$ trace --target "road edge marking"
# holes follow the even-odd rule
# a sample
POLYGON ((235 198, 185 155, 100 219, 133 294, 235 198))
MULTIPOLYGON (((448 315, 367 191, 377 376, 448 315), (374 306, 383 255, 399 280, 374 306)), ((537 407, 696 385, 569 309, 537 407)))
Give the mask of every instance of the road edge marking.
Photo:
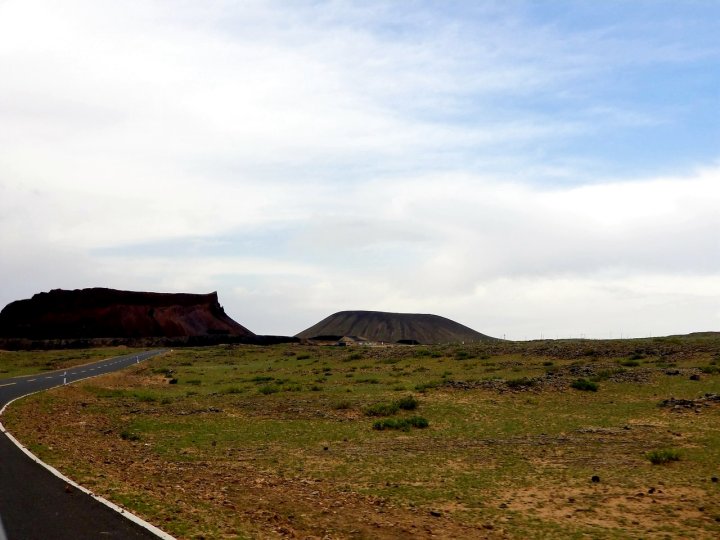
MULTIPOLYGON (((0 408, 0 433, 4 434, 14 444, 33 461, 43 467, 55 476, 77 489, 88 495, 95 500, 164 540, 177 540, 176 538, 129 511, 94 493, 69 478, 52 466, 43 461, 35 455, 21 443, 6 429, 2 423, 1 418, 7 408, 16 401, 29 396, 52 389, 53 388, 35 391, 13 399, 0 408)), ((72 381, 68 384, 73 384, 81 381, 100 376, 106 374, 97 374, 72 381)), ((0 540, 3 540, 2 535, 2 530, 0 527, 0 540)), ((59 385, 54 389, 63 385, 59 385)), ((129 366, 136 364, 129 364, 129 366)))

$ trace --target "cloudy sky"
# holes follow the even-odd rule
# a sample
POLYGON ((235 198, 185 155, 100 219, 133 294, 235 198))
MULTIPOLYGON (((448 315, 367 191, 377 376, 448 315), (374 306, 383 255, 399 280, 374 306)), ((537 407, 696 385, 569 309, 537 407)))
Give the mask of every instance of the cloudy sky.
POLYGON ((228 314, 258 334, 295 334, 339 309, 362 309, 441 314, 488 334, 509 338, 646 336, 720 329, 720 5, 715 0, 499 1, 206 1, 0 0, 0 306, 41 291, 99 286, 136 290, 218 293, 228 314))

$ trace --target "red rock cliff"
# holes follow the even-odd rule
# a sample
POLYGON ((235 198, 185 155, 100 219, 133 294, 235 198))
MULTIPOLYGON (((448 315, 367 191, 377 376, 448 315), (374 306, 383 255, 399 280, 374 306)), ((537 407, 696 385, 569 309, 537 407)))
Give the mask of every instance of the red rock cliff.
POLYGON ((16 301, 9 304, 0 312, 0 336, 17 338, 44 339, 173 337, 186 337, 217 335, 250 336, 254 334, 227 316, 219 303, 217 293, 203 294, 184 294, 123 291, 104 288, 90 288, 78 290, 67 290, 57 289, 37 294, 30 299, 16 301))

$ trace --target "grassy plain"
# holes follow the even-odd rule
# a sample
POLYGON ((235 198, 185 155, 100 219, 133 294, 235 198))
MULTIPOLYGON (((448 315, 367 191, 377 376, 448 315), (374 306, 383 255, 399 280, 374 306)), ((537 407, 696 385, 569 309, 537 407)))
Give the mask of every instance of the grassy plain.
POLYGON ((112 348, 82 349, 36 351, 29 352, 21 351, 8 351, 0 350, 0 379, 68 368, 115 356, 131 353, 135 350, 122 347, 112 348))
POLYGON ((86 486, 132 510, 179 538, 667 538, 718 538, 720 532, 720 397, 720 340, 710 337, 609 341, 554 341, 423 347, 225 346, 177 350, 125 371, 26 398, 11 407, 2 421, 42 458, 86 486), (654 465, 652 456, 673 456, 654 465))

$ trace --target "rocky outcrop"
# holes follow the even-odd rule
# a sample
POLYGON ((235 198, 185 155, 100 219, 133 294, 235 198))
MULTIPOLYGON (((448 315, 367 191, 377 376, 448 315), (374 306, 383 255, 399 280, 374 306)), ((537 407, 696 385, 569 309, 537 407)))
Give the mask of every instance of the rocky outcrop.
POLYGON ((123 291, 104 288, 90 288, 78 290, 67 290, 57 289, 37 294, 30 299, 20 300, 8 304, 0 313, 0 337, 36 340, 71 340, 105 338, 177 338, 232 337, 252 338, 254 334, 228 316, 219 303, 217 293, 203 294, 182 294, 123 291))
POLYGON ((362 336, 370 341, 392 343, 412 343, 431 344, 435 343, 484 342, 497 340, 449 319, 431 314, 413 314, 370 311, 343 311, 334 314, 298 334, 299 338, 310 339, 326 336, 362 336))

